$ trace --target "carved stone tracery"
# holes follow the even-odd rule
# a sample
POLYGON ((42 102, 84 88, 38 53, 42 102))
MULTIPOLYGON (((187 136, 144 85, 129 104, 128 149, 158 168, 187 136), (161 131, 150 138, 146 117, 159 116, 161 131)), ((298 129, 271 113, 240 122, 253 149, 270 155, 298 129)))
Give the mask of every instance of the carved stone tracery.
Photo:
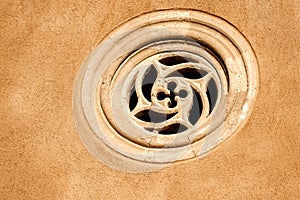
POLYGON ((216 102, 218 97, 213 96, 216 99, 209 99, 208 83, 211 81, 216 87, 214 93, 218 93, 218 90, 221 90, 221 83, 218 74, 212 65, 202 57, 194 55, 192 57, 189 53, 177 52, 176 54, 172 53, 165 53, 153 56, 140 63, 128 76, 125 82, 124 88, 122 92, 129 93, 127 101, 128 105, 121 105, 126 107, 131 103, 130 99, 132 95, 136 95, 137 101, 135 106, 129 113, 130 117, 138 124, 146 129, 157 133, 168 128, 173 127, 172 134, 176 125, 178 130, 174 133, 178 133, 196 126, 209 116, 210 112, 215 105, 210 105, 216 102), (174 60, 174 64, 169 65, 160 62, 167 59, 174 60), (192 114, 199 115, 199 119, 195 120, 190 120, 192 114), (150 93, 151 101, 144 96, 144 92, 150 93), (152 91, 142 91, 145 86, 152 85, 152 88, 145 88, 152 91), (192 111, 194 102, 199 105, 192 111), (190 58, 198 58, 198 62, 190 58), (201 98, 196 99, 198 94, 201 98), (150 76, 146 82, 147 76, 150 76), (180 62, 177 58, 181 58, 180 62))

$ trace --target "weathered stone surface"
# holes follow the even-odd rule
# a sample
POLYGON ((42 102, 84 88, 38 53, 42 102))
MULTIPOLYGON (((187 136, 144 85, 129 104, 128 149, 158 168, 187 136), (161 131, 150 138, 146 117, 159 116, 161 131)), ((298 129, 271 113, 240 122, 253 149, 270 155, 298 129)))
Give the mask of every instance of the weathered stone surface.
POLYGON ((223 1, 215 0, 207 2, 194 0, 188 1, 111 1, 75 1, 71 2, 61 1, 9 1, 5 0, 0 2, 0 91, 0 172, 0 199, 188 199, 231 199, 235 198, 258 199, 299 199, 300 175, 300 140, 299 135, 300 118, 300 85, 299 50, 300 14, 299 2, 295 0, 282 1, 223 1), (191 8, 203 10, 224 18, 236 26, 251 43, 259 61, 260 71, 260 92, 250 119, 241 132, 226 142, 205 158, 178 165, 173 165, 160 171, 147 174, 129 174, 112 170, 94 159, 83 146, 74 127, 72 112, 72 94, 74 79, 82 61, 104 35, 124 21, 143 12, 174 7, 191 8))

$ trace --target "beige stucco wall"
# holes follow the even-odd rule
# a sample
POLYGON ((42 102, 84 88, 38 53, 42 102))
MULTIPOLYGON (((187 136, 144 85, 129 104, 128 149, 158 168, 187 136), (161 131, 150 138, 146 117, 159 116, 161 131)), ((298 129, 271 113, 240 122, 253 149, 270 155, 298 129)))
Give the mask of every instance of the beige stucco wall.
POLYGON ((150 0, 140 1, 135 0, 97 1, 18 1, 1 0, 0 6, 0 199, 235 199, 300 199, 300 77, 300 4, 299 0, 274 1, 247 0, 223 1, 215 0, 209 1, 187 0, 161 1, 150 0), (76 73, 86 56, 109 31, 127 19, 147 11, 174 7, 199 9, 220 16, 234 24, 248 39, 256 52, 260 66, 260 92, 250 119, 242 130, 204 158, 171 166, 156 172, 145 174, 131 174, 114 171, 94 159, 83 146, 74 127, 72 112, 72 90, 76 73))

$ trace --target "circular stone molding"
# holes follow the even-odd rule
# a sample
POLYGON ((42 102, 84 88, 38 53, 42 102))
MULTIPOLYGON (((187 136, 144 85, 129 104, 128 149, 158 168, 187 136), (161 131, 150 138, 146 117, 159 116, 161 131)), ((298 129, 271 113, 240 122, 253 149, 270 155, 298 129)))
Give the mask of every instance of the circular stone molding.
POLYGON ((144 14, 130 20, 121 25, 104 38, 86 60, 78 73, 75 85, 73 99, 73 107, 75 123, 81 139, 86 148, 99 160, 112 168, 129 172, 145 172, 155 170, 175 162, 202 157, 207 153, 242 127, 251 113, 254 101, 258 91, 258 67, 255 55, 250 45, 241 33, 234 27, 223 19, 203 12, 192 10, 164 10, 144 14))

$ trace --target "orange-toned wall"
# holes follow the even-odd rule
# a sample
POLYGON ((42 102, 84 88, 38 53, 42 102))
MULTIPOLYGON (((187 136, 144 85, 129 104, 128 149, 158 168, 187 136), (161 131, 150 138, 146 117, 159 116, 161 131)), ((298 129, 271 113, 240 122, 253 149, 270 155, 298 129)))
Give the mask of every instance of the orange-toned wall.
POLYGON ((148 0, 140 1, 136 0, 66 1, 17 1, 1 0, 0 5, 0 199, 152 199, 300 199, 300 33, 300 0, 267 0, 235 0, 231 1, 179 0, 168 1, 148 0), (106 34, 123 21, 147 11, 174 7, 199 9, 219 16, 231 22, 245 35, 252 45, 257 55, 260 66, 260 91, 253 113, 245 127, 206 157, 202 159, 169 166, 159 171, 143 174, 130 174, 112 170, 94 159, 83 146, 75 129, 72 114, 72 94, 74 79, 81 64, 87 55, 106 34))

